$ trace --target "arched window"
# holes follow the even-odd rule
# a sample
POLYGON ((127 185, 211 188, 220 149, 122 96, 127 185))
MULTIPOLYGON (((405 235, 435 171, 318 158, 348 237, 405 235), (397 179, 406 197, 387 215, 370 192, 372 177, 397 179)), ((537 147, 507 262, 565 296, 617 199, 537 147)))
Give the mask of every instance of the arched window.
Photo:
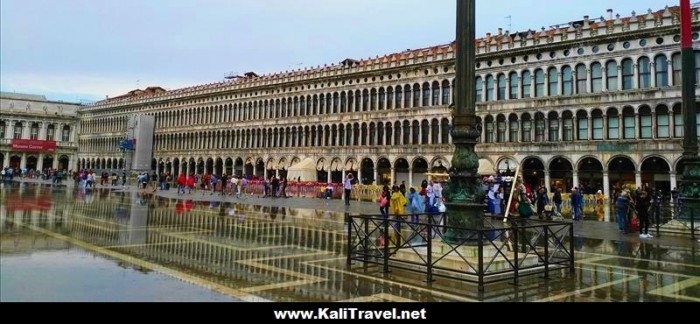
POLYGON ((422 86, 422 107, 426 107, 430 105, 430 97, 431 93, 430 84, 426 82, 422 86))
POLYGON ((333 99, 330 93, 326 94, 326 114, 331 114, 332 107, 333 103, 333 99))
MULTIPOLYGON (((338 93, 334 93, 332 99, 332 112, 333 114, 337 114, 339 111, 338 106, 339 108, 339 97, 338 93)), ((295 109, 296 111, 296 107, 297 103, 295 98, 294 103, 295 109)), ((291 115, 293 116, 296 114, 294 113, 291 115)))
POLYGON ((498 115, 497 118, 497 142, 500 143, 505 143, 506 141, 506 120, 504 115, 498 115))
POLYGON ((485 132, 484 130, 485 136, 485 143, 493 143, 494 141, 494 123, 493 116, 487 116, 485 119, 485 132))
POLYGON ((486 101, 491 101, 495 99, 494 96, 494 90, 495 84, 494 79, 492 75, 488 75, 487 77, 486 75, 486 101))
POLYGON ((442 82, 442 105, 450 105, 451 103, 451 98, 450 83, 447 79, 442 82))
POLYGON ((534 97, 538 98, 544 96, 544 85, 545 83, 544 74, 543 70, 539 69, 536 69, 534 75, 535 73, 535 92, 534 97))
POLYGON ((537 112, 535 115, 535 142, 542 142, 544 141, 545 129, 545 123, 544 116, 541 112, 537 112))
POLYGON ((525 114, 521 117, 522 121, 522 136, 521 138, 523 142, 531 142, 532 140, 531 133, 532 127, 532 123, 531 118, 529 114, 525 114))
POLYGON ((365 89, 362 93, 362 111, 368 111, 369 107, 369 103, 370 99, 369 91, 365 89))
POLYGON ((651 111, 648 106, 644 106, 639 108, 639 129, 640 133, 639 134, 640 138, 645 139, 652 139, 652 120, 651 111))
POLYGON ((603 140, 604 138, 604 131, 603 124, 604 124, 603 120, 602 111, 598 109, 596 109, 591 113, 592 133, 592 139, 595 140, 603 140))
POLYGON ((509 91, 510 89, 509 98, 512 99, 518 99, 518 76, 516 72, 511 72, 509 75, 509 91))
POLYGON ((404 107, 406 108, 410 108, 411 100, 411 86, 409 85, 405 85, 404 88, 404 107))
POLYGON ((630 107, 625 107, 623 110, 623 128, 624 126, 623 135, 623 139, 635 139, 635 117, 633 109, 630 107))
POLYGON ((498 86, 497 100, 505 100, 506 98, 506 89, 507 85, 506 78, 504 74, 499 74, 497 78, 498 86))
POLYGON ((552 68, 548 69, 548 84, 549 96, 556 96, 559 94, 558 91, 558 77, 556 68, 552 67, 552 68))
POLYGON ((642 89, 651 87, 651 67, 650 63, 649 58, 645 57, 640 57, 638 61, 638 70, 639 68, 638 77, 639 88, 642 89))
POLYGON ((607 111, 608 130, 607 131, 607 139, 611 140, 615 140, 620 138, 619 132, 620 124, 620 118, 617 109, 612 108, 607 111))
POLYGON ((673 117, 674 133, 674 137, 677 138, 683 138, 684 124, 683 118, 682 111, 680 103, 679 105, 675 105, 673 108, 673 117))
POLYGON ((30 134, 30 139, 35 140, 39 139, 38 138, 39 130, 39 125, 38 123, 34 123, 31 125, 30 134))
POLYGON ((481 102, 482 100, 482 96, 483 82, 481 77, 476 77, 475 84, 475 90, 476 102, 481 102))
POLYGON ((440 136, 440 131, 439 124, 437 119, 433 119, 431 122, 430 127, 430 134, 431 144, 438 144, 440 143, 440 139, 439 134, 440 136))
POLYGON ((386 109, 386 107, 384 104, 386 101, 386 93, 384 92, 384 88, 379 88, 379 109, 386 109))
POLYGON ((673 68, 672 76, 673 80, 672 81, 674 86, 678 86, 682 84, 681 75, 682 68, 681 57, 680 53, 676 53, 672 55, 672 70, 673 68))
POLYGON ((580 64, 576 66, 576 75, 577 89, 577 93, 582 94, 587 93, 588 91, 587 80, 587 72, 586 68, 584 64, 580 64))
POLYGON ((669 112, 667 106, 658 106, 656 109, 656 115, 657 129, 656 138, 668 138, 670 135, 670 125, 669 112))
POLYGON ((21 122, 17 122, 16 124, 15 122, 13 138, 16 139, 21 139, 22 136, 23 126, 21 122))
POLYGON ((390 86, 388 86, 386 92, 386 109, 393 109, 394 95, 393 88, 390 86))
POLYGON ((396 108, 401 108, 402 106, 402 88, 399 84, 399 86, 396 86, 395 101, 396 108))
POLYGON ((549 142, 555 142, 559 141, 559 123, 558 116, 556 112, 550 112, 548 115, 549 128, 548 131, 549 138, 549 142))
MULTIPOLYGON (((450 126, 449 121, 446 117, 441 120, 440 131, 441 144, 449 144, 450 130, 450 126)), ((477 125, 479 125, 481 120, 477 120, 477 125)))
POLYGON ((666 87, 669 85, 668 80, 668 63, 667 59, 665 55, 662 54, 655 57, 655 67, 656 71, 655 75, 656 81, 656 87, 666 87))
POLYGON ((370 102, 370 110, 374 111, 375 110, 377 109, 377 90, 375 89, 371 89, 370 102))
POLYGON ((574 140, 573 131, 574 130, 573 123, 572 113, 570 111, 566 111, 562 114, 563 132, 563 140, 566 141, 572 141, 574 140))
POLYGON ((360 109, 362 102, 361 90, 356 90, 355 93, 355 99, 354 110, 355 112, 359 112, 362 109, 360 109))
POLYGON ((407 145, 411 144, 411 126, 409 121, 404 121, 403 124, 403 145, 407 145))
POLYGON ((576 115, 577 119, 577 140, 588 140, 588 117, 586 112, 582 110, 578 111, 576 115))
POLYGON ((67 142, 70 141, 70 134, 71 130, 70 126, 66 125, 63 127, 62 134, 62 140, 63 142, 67 142))
POLYGON ((522 74, 522 98, 530 98, 531 96, 531 88, 532 80, 531 73, 528 71, 524 71, 522 74))
POLYGON ((414 120, 412 124, 412 142, 410 142, 414 145, 420 144, 420 126, 419 122, 414 120))
POLYGON ((436 106, 440 105, 440 92, 441 86, 440 88, 440 83, 436 81, 435 80, 432 84, 431 90, 432 94, 432 106, 436 106))
POLYGON ((595 62, 591 64, 591 91, 594 93, 598 93, 602 92, 603 85, 602 78, 603 77, 602 72, 602 67, 600 63, 599 62, 595 62))
POLYGON ((430 136, 430 128, 429 123, 426 119, 421 122, 420 140, 420 144, 424 145, 429 143, 430 136))
POLYGON ((621 64, 622 66, 622 90, 628 90, 633 89, 633 83, 634 71, 633 62, 632 60, 628 58, 629 59, 624 59, 621 64))
POLYGON ((617 63, 614 61, 610 61, 606 63, 606 70, 607 78, 606 83, 608 92, 609 91, 617 91, 618 89, 618 70, 617 63))
MULTIPOLYGON (((345 92, 341 92, 340 97, 340 113, 345 113, 346 111, 346 94, 345 92)), ((301 97, 301 104, 303 110, 303 97, 301 97)))
POLYGON ((420 107, 420 96, 421 88, 419 84, 414 84, 413 87, 413 97, 412 108, 416 108, 420 107))
POLYGON ((564 95, 569 95, 573 94, 573 76, 571 67, 567 65, 562 67, 562 86, 561 93, 564 95))
POLYGON ((519 129, 518 128, 518 116, 512 113, 509 117, 509 137, 508 141, 512 143, 516 143, 518 140, 519 129))

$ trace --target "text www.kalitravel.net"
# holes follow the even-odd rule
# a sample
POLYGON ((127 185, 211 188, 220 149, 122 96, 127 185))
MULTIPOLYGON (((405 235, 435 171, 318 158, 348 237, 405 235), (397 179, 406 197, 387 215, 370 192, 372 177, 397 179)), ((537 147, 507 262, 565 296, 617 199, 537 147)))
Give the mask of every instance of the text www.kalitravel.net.
POLYGON ((415 320, 427 319, 426 309, 416 310, 399 310, 395 308, 388 310, 362 310, 358 308, 339 308, 335 309, 329 308, 319 308, 316 310, 274 310, 274 318, 279 320, 290 319, 315 319, 319 320, 328 319, 351 320, 355 319, 360 320, 387 320, 391 319, 406 320, 414 319, 415 320))

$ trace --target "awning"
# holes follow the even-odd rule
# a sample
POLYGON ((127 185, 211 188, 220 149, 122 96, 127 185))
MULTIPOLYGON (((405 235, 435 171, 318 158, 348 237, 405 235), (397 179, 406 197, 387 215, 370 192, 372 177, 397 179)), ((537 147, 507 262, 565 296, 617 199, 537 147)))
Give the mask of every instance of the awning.
POLYGON ((479 164, 478 173, 483 176, 484 175, 495 175, 496 173, 494 166, 488 159, 479 159, 479 164))

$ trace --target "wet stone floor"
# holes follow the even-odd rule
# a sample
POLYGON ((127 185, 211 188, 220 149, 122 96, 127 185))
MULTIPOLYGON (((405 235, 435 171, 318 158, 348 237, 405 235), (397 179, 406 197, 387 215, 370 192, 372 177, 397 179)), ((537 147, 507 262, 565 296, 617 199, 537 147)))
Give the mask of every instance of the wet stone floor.
MULTIPOLYGON (((178 196, 172 193, 142 195, 136 189, 108 188, 84 189, 35 183, 3 183, 0 194, 0 301, 272 301, 281 302, 374 301, 539 301, 575 302, 610 301, 700 301, 700 259, 697 243, 685 238, 670 240, 649 240, 615 235, 614 225, 610 224, 611 235, 601 235, 596 229, 579 231, 575 238, 575 271, 557 270, 546 280, 536 275, 523 278, 516 284, 505 282, 490 284, 480 293, 476 285, 444 278, 427 283, 424 274, 399 270, 383 273, 377 265, 346 264, 347 232, 342 202, 320 203, 316 200, 299 198, 296 202, 209 196, 178 196)), ((354 202, 351 212, 364 212, 377 206, 371 203, 366 208, 354 202)))

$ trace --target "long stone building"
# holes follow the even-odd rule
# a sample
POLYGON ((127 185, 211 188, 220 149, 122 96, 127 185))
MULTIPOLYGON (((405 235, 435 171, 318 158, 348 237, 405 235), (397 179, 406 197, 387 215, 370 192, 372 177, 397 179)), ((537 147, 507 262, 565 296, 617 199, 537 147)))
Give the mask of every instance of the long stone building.
MULTIPOLYGON (((258 76, 253 71, 226 81, 167 91, 155 87, 95 103, 82 110, 78 168, 123 168, 125 159, 117 144, 125 137, 127 117, 133 113, 156 116, 153 169, 179 172, 208 172, 265 176, 285 176, 289 168, 303 161, 316 166, 316 180, 339 182, 351 171, 365 183, 405 182, 415 185, 430 172, 443 172, 449 168, 453 150, 450 134, 452 94, 455 71, 455 43, 360 59, 344 59, 340 63, 258 76)), ((482 132, 477 150, 481 157, 481 174, 511 173, 518 165, 527 183, 558 187, 584 186, 609 191, 611 185, 622 183, 641 185, 644 181, 667 191, 676 186, 684 125, 681 113, 679 7, 671 7, 627 16, 590 17, 546 29, 513 33, 501 30, 477 40, 476 112, 482 132)), ((700 24, 698 9, 693 10, 693 40, 697 50, 700 24)), ((695 51, 696 63, 700 63, 700 50, 695 51)))

